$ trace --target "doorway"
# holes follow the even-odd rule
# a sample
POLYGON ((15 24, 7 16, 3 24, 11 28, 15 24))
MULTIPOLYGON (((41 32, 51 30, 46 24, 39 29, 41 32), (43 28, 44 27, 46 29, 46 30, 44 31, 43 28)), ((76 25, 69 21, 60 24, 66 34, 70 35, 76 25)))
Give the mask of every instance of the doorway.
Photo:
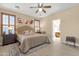
POLYGON ((58 20, 53 20, 52 23, 53 28, 52 26, 53 30, 52 28, 53 31, 52 32, 53 37, 52 38, 54 42, 60 42, 61 37, 60 28, 60 19, 56 19, 58 20))

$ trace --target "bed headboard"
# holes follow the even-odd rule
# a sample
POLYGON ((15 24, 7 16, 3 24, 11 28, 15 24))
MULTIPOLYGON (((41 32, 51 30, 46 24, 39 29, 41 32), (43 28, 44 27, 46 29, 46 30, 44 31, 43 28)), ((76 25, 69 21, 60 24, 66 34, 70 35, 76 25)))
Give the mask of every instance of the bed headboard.
POLYGON ((23 33, 23 32, 28 30, 29 31, 33 31, 34 33, 34 28, 33 28, 30 26, 20 26, 22 27, 18 27, 16 30, 17 33, 19 34, 23 33))

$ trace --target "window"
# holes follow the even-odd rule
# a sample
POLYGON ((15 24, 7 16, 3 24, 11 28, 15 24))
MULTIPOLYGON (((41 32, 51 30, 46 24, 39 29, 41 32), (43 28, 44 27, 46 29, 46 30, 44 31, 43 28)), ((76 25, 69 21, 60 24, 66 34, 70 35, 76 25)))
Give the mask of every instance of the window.
POLYGON ((35 19, 34 22, 35 33, 36 32, 40 32, 40 21, 35 19))
POLYGON ((16 17, 13 15, 3 13, 1 14, 2 16, 2 20, 1 24, 2 22, 1 27, 2 25, 1 31, 2 33, 5 32, 5 34, 13 33, 14 35, 16 28, 16 17))

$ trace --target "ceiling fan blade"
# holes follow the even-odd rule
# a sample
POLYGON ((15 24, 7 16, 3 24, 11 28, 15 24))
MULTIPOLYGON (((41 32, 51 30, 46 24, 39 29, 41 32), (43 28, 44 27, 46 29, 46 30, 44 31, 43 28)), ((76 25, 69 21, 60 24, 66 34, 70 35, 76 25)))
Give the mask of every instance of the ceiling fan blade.
POLYGON ((40 2, 38 5, 38 8, 40 8, 40 2))
POLYGON ((43 7, 43 3, 41 3, 41 7, 43 7))
POLYGON ((37 7, 29 7, 32 8, 39 8, 37 7))
POLYGON ((41 4, 40 2, 38 5, 38 8, 42 8, 43 6, 42 2, 41 4))
POLYGON ((43 9, 41 10, 45 13, 47 12, 43 9))
POLYGON ((51 8, 51 6, 45 6, 42 8, 51 8))
POLYGON ((36 13, 39 11, 37 8, 36 13))

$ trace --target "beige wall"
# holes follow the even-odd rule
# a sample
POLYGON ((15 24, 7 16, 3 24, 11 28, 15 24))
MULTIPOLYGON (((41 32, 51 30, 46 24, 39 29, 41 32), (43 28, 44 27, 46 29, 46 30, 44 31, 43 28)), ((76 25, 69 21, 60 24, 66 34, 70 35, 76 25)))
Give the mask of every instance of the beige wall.
POLYGON ((64 11, 57 13, 53 15, 53 14, 43 19, 43 21, 45 24, 44 28, 43 28, 47 33, 50 38, 53 36, 51 36, 52 30, 52 20, 60 19, 61 21, 60 29, 61 33, 61 39, 63 42, 66 38, 66 36, 74 36, 78 39, 76 40, 79 40, 79 7, 77 6, 78 7, 74 7, 64 11))

